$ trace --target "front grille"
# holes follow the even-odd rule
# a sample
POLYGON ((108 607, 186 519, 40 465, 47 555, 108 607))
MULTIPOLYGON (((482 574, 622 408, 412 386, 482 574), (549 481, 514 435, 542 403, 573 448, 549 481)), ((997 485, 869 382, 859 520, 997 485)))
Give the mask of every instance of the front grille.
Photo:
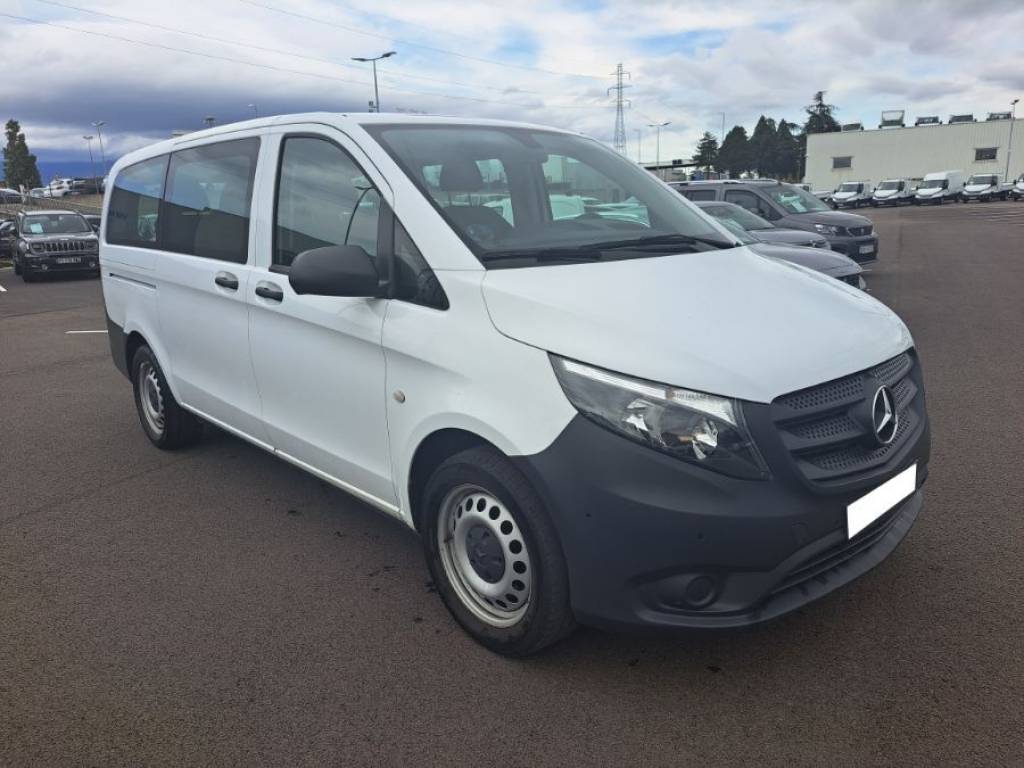
POLYGON ((853 538, 842 542, 813 557, 798 566, 786 576, 784 580, 771 590, 774 595, 805 583, 824 574, 874 546, 883 538, 893 526, 904 504, 899 504, 853 538))
POLYGON ((866 226, 854 227, 849 227, 848 231, 851 236, 858 237, 872 235, 873 227, 871 224, 866 226))
POLYGON ((923 397, 919 367, 911 350, 865 371, 779 397, 771 404, 771 415, 784 445, 800 472, 810 481, 824 483, 849 480, 883 466, 918 430, 924 418, 923 397), (871 413, 875 394, 881 385, 890 387, 898 420, 896 435, 889 444, 881 445, 875 440, 871 413))
POLYGON ((48 241, 43 243, 45 252, 50 253, 76 253, 85 252, 87 243, 78 241, 48 241))

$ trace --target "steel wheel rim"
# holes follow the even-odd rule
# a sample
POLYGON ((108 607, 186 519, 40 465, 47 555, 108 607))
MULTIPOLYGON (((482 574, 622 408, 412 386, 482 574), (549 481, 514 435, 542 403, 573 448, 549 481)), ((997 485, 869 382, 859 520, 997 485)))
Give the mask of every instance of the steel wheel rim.
POLYGON ((158 436, 162 435, 165 427, 164 403, 159 380, 154 366, 148 362, 143 362, 139 369, 140 393, 140 408, 147 425, 154 434, 158 436))
POLYGON ((445 496, 440 508, 437 533, 440 558, 446 576, 461 602, 479 620, 496 627, 507 627, 516 624, 528 610, 532 592, 533 568, 521 527, 504 504, 492 493, 478 486, 461 484, 445 496))

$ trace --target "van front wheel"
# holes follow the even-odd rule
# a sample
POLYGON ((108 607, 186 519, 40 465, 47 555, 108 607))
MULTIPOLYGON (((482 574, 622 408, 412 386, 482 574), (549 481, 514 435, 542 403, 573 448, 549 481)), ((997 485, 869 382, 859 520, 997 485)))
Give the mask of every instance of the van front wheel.
POLYGON ((534 489, 507 458, 491 447, 474 447, 445 460, 427 481, 421 502, 424 510, 423 543, 429 570, 442 600, 459 624, 477 641, 494 652, 515 657, 530 655, 570 634, 575 625, 569 601, 569 586, 564 558, 556 531, 534 489))

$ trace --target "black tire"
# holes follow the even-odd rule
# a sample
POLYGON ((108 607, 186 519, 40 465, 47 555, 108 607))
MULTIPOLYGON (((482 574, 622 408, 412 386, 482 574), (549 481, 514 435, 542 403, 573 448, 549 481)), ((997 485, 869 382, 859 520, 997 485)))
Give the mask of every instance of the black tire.
POLYGON ((19 260, 15 259, 12 261, 13 265, 14 275, 18 276, 22 274, 22 269, 19 260))
MULTIPOLYGON (((478 642, 493 652, 512 657, 523 657, 533 654, 567 636, 575 629, 575 622, 570 603, 568 574, 558 535, 539 497, 527 480, 508 459, 494 448, 481 446, 464 451, 448 458, 434 471, 425 486, 421 499, 423 544, 428 567, 439 594, 456 621, 478 642), (503 505, 518 527, 514 534, 524 540, 530 571, 530 590, 525 612, 511 626, 495 626, 480 618, 450 579, 444 564, 438 533, 443 504, 461 488, 468 486, 481 489, 503 505)), ((506 559, 502 568, 511 566, 506 559)))
POLYGON ((202 422, 192 414, 182 408, 175 400, 164 375, 151 349, 144 345, 136 351, 131 364, 132 379, 135 402, 141 425, 148 439, 157 447, 164 450, 172 450, 185 447, 195 443, 200 438, 202 431, 202 422), (158 393, 163 422, 162 430, 157 430, 147 417, 143 405, 144 387, 143 380, 150 372, 154 375, 158 386, 158 393))

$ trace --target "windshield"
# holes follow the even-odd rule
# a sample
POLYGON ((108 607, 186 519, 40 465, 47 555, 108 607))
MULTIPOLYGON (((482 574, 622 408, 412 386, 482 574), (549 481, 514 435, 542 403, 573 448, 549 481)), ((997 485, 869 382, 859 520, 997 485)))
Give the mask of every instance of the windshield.
POLYGON ((61 214, 33 214, 22 219, 22 230, 24 234, 35 235, 70 234, 81 234, 93 231, 81 215, 74 213, 63 213, 61 214))
POLYGON ((993 185, 997 183, 997 177, 989 174, 976 174, 969 179, 968 184, 973 185, 993 185))
POLYGON ((851 182, 847 182, 840 185, 838 191, 843 192, 854 193, 862 191, 863 185, 860 183, 851 182))
POLYGON ((883 190, 898 190, 903 188, 903 182, 896 180, 889 180, 881 182, 876 189, 883 190))
POLYGON ((734 219, 727 216, 718 216, 712 211, 707 211, 718 218, 718 221, 730 231, 741 244, 748 245, 760 242, 757 238, 749 234, 739 222, 734 219))
POLYGON ((826 204, 811 194, 800 188, 790 184, 765 185, 764 190, 774 201, 789 213, 796 214, 827 211, 831 210, 826 204))
POLYGON ((774 229, 774 225, 757 215, 738 205, 725 203, 717 203, 713 205, 698 205, 701 209, 713 216, 721 222, 725 223, 731 220, 744 230, 749 231, 757 230, 774 229))
POLYGON ((532 129, 463 125, 368 125, 364 128, 379 142, 485 266, 532 266, 541 262, 632 258, 736 246, 735 242, 694 209, 680 195, 655 179, 650 173, 594 140, 574 135, 532 129))
POLYGON ((947 188, 948 184, 948 180, 942 179, 926 179, 922 184, 920 188, 923 189, 928 189, 947 188))

